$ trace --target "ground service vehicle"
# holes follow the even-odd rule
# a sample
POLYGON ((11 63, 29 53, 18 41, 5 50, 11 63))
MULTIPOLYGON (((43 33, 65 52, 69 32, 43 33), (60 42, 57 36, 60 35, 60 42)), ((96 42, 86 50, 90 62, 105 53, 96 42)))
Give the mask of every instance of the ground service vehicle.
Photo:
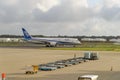
POLYGON ((93 60, 98 60, 99 58, 98 53, 89 52, 85 52, 84 55, 84 59, 93 60))
POLYGON ((85 75, 78 77, 78 80, 97 80, 98 76, 99 75, 85 75))
POLYGON ((26 69, 25 73, 28 74, 34 74, 38 72, 38 65, 29 65, 25 67, 27 68, 26 69))

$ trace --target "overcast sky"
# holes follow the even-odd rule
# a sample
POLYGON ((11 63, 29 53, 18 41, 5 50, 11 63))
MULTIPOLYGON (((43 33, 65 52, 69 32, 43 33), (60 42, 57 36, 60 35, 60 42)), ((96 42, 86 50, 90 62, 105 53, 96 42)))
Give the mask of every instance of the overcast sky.
POLYGON ((120 35, 120 0, 0 0, 0 35, 5 34, 11 34, 22 35, 21 27, 22 28, 23 27, 27 29, 30 34, 35 35, 33 34, 40 35, 48 35, 52 36, 57 35, 82 36, 82 35, 93 36, 91 35, 100 36, 104 35, 107 36, 111 35, 116 36, 120 35))

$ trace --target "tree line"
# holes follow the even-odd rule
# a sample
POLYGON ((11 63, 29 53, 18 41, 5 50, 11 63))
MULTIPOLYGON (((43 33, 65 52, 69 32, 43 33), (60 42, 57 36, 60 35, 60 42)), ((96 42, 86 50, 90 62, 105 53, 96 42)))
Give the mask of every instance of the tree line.
MULTIPOLYGON (((120 37, 120 36, 71 36, 63 35, 65 36, 60 35, 56 36, 51 36, 37 35, 31 35, 34 37, 48 37, 51 38, 52 37, 59 38, 57 37, 62 38, 76 38, 80 39, 85 38, 94 38, 92 39, 97 38, 102 38, 107 40, 108 39, 119 39, 120 37)), ((23 38, 23 36, 19 35, 0 35, 0 38, 23 38)))

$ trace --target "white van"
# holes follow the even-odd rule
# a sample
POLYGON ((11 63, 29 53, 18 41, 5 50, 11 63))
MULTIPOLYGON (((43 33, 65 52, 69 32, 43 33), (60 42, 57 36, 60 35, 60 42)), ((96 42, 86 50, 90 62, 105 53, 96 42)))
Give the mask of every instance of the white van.
POLYGON ((85 75, 78 77, 78 80, 97 80, 98 76, 99 75, 85 75))

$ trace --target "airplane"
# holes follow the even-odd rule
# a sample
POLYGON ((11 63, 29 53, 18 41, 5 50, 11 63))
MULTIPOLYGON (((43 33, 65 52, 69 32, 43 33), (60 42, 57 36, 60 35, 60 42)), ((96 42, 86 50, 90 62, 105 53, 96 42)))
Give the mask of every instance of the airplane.
POLYGON ((45 44, 47 48, 48 47, 56 47, 58 45, 78 45, 82 43, 77 39, 75 38, 39 38, 33 37, 25 30, 27 29, 22 28, 22 29, 24 36, 24 40, 28 42, 39 44, 45 44))
POLYGON ((116 45, 120 45, 120 39, 112 39, 109 41, 116 45))

